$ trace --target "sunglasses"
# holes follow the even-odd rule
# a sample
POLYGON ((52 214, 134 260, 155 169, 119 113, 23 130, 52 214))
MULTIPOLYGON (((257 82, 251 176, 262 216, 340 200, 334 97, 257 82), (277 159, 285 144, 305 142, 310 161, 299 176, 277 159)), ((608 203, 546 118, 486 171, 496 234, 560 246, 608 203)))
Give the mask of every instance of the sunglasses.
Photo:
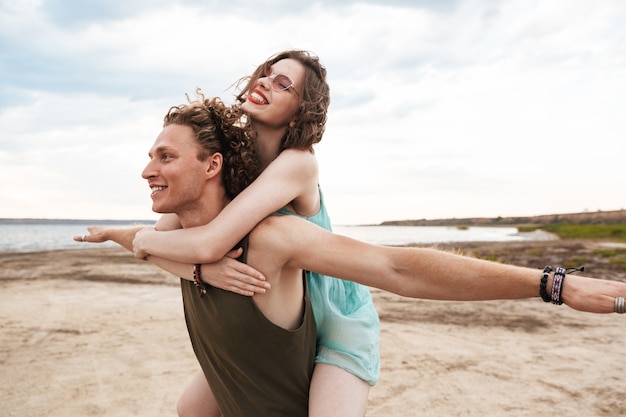
POLYGON ((268 69, 265 74, 265 77, 271 80, 271 85, 273 90, 278 91, 285 91, 292 88, 295 93, 300 96, 295 87, 294 81, 290 77, 286 75, 280 74, 276 74, 271 71, 271 69, 268 69))

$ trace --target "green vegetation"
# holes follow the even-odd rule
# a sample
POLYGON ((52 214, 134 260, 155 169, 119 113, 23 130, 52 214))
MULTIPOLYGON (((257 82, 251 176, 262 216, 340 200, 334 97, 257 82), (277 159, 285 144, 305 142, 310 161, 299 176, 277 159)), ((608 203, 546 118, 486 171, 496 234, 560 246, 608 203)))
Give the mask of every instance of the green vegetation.
MULTIPOLYGON (((457 254, 500 263, 509 263, 532 267, 536 267, 547 261, 568 268, 587 267, 585 273, 589 272, 593 277, 594 271, 600 270, 610 274, 613 270, 621 275, 626 269, 626 248, 622 243, 625 239, 615 238, 616 233, 611 233, 611 230, 624 230, 624 224, 617 228, 594 225, 588 225, 580 227, 567 226, 567 234, 559 233, 564 238, 562 242, 555 241, 547 245, 542 244, 537 246, 527 245, 521 247, 502 245, 477 245, 453 249, 457 254), (594 239, 599 241, 584 242, 585 238, 594 239)), ((562 232, 563 228, 549 227, 551 232, 562 232)), ((539 226, 535 228, 525 230, 538 230, 539 226)))
POLYGON ((542 256, 544 252, 544 249, 542 248, 534 248, 536 249, 531 249, 527 251, 528 255, 533 256, 542 256))
POLYGON ((622 268, 620 269, 626 270, 626 257, 619 259, 610 259, 610 262, 613 264, 617 265, 622 268))
POLYGON ((518 225, 520 226, 516 226, 519 232, 523 232, 528 233, 533 232, 537 230, 543 230, 543 229, 540 225, 526 226, 518 225))
POLYGON ((621 273, 626 270, 626 221, 621 223, 607 224, 556 223, 532 224, 527 223, 515 225, 520 232, 530 232, 541 230, 555 234, 564 240, 561 245, 558 241, 551 245, 525 246, 522 254, 519 248, 509 248, 505 245, 498 245, 481 247, 477 246, 472 249, 456 250, 459 254, 496 262, 518 264, 533 267, 540 265, 548 259, 566 268, 577 268, 581 266, 588 266, 593 276, 594 270, 615 271, 621 273), (583 241, 589 239, 589 244, 583 241))
POLYGON ((562 238, 604 239, 608 239, 621 242, 626 242, 626 224, 548 224, 533 226, 525 226, 517 228, 521 232, 529 232, 540 229, 553 233, 562 238))
POLYGON ((626 270, 626 248, 606 248, 602 249, 598 249, 594 251, 594 253, 608 259, 610 263, 618 266, 622 269, 626 270))
POLYGON ((568 268, 577 268, 583 265, 589 264, 592 261, 588 258, 583 256, 571 256, 573 257, 566 258, 563 262, 563 267, 568 268))
POLYGON ((626 248, 605 248, 603 249, 598 249, 593 252, 596 254, 608 258, 617 256, 622 255, 626 255, 626 248))

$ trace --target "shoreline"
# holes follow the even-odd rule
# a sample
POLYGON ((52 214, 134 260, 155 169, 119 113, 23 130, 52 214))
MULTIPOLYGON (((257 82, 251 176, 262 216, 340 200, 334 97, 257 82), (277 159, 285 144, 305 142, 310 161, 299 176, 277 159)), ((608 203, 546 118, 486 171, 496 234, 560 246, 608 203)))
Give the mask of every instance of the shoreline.
MULTIPOLYGON (((49 278, 58 275, 54 270, 45 271, 44 267, 60 262, 58 258, 64 258, 63 271, 78 274, 75 279, 121 281, 158 284, 162 278, 170 285, 178 285, 178 278, 146 262, 133 258, 130 252, 116 245, 112 247, 105 247, 87 243, 84 247, 26 251, 0 251, 0 263, 2 267, 0 282, 9 279, 21 278, 34 271, 44 271, 44 275, 31 277, 30 279, 49 278), (125 278, 119 278, 120 275, 129 275, 125 278)), ((626 268, 601 252, 612 248, 623 252, 626 247, 626 243, 595 239, 560 239, 556 237, 548 239, 538 239, 514 241, 498 241, 494 242, 480 241, 402 245, 397 246, 431 247, 500 262, 541 269, 546 264, 560 265, 573 264, 586 266, 586 275, 619 280, 626 282, 626 268)))
MULTIPOLYGON (((428 244, 440 242, 475 241, 502 241, 554 239, 555 235, 543 231, 519 232, 517 228, 509 227, 456 227, 444 226, 424 227, 402 226, 335 226, 335 233, 341 234, 374 244, 391 245, 406 245, 415 242, 422 244, 428 244)), ((87 232, 86 225, 73 224, 64 224, 35 225, 31 224, 17 225, 0 225, 0 252, 41 252, 49 250, 78 249, 86 249, 88 245, 72 240, 73 236, 81 235, 87 232)), ((99 247, 118 247, 114 242, 99 243, 99 247)))
MULTIPOLYGON (((28 253, 0 253, 0 317, 4 324, 0 337, 0 381, 4 387, 0 397, 6 415, 25 417, 83 415, 112 417, 174 415, 177 398, 198 368, 185 327, 178 279, 146 262, 137 260, 125 249, 96 247, 28 253)), ((616 315, 591 315, 543 303, 539 299, 466 303, 407 299, 375 289, 371 289, 381 322, 381 380, 371 389, 367 417, 456 415, 501 417, 542 415, 547 409, 558 414, 606 416, 626 415, 626 342, 624 317, 616 315)), ((626 281, 626 273, 594 251, 606 246, 607 242, 571 240, 493 243, 475 242, 433 245, 442 249, 471 252, 483 257, 538 268, 550 263, 585 260, 586 275, 626 281)))

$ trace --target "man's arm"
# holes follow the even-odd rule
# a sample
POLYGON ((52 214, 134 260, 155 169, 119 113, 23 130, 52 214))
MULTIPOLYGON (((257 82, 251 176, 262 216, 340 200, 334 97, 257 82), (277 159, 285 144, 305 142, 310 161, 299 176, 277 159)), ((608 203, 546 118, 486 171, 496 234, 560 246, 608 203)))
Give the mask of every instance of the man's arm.
MULTIPOLYGON (((263 293, 270 288, 263 275, 249 266, 234 259, 241 254, 241 248, 228 254, 229 256, 223 258, 217 262, 203 265, 202 269, 204 281, 214 286, 246 296, 251 296, 257 293, 263 293)), ((121 228, 113 228, 98 226, 92 226, 87 228, 90 234, 85 236, 85 242, 99 243, 107 241, 113 241, 132 252, 133 248, 132 243, 136 233, 144 228, 144 226, 121 228)), ((149 255, 146 260, 162 269, 174 275, 190 281, 194 280, 193 274, 194 264, 183 263, 149 255)), ((83 241, 78 235, 74 240, 83 241)))
POLYGON ((100 226, 91 226, 86 228, 89 232, 89 235, 79 236, 75 236, 74 240, 79 242, 100 243, 108 241, 113 241, 131 252, 133 251, 133 247, 132 242, 137 232, 147 226, 137 226, 121 228, 117 228, 100 226))
MULTIPOLYGON (((286 265, 316 272, 326 275, 353 281, 409 297, 427 299, 468 301, 530 298, 539 296, 539 282, 542 274, 541 270, 498 263, 426 248, 388 247, 373 245, 331 233, 295 216, 273 216, 264 221, 261 226, 273 243, 274 250, 281 250, 286 265)), ((599 313, 610 313, 614 311, 614 297, 626 297, 626 283, 588 278, 576 275, 567 275, 562 295, 564 302, 574 309, 599 313)), ((548 282, 548 291, 552 288, 548 282)))
MULTIPOLYGON (((92 226, 87 228, 90 234, 85 236, 84 240, 80 237, 74 237, 74 240, 83 242, 98 243, 109 241, 113 241, 131 252, 133 251, 133 247, 132 243, 135 236, 138 231, 142 230, 146 226, 138 226, 122 228, 117 228, 98 226, 92 226)), ((174 262, 161 258, 150 256, 148 260, 152 263, 164 270, 185 279, 193 280, 193 265, 174 262)))

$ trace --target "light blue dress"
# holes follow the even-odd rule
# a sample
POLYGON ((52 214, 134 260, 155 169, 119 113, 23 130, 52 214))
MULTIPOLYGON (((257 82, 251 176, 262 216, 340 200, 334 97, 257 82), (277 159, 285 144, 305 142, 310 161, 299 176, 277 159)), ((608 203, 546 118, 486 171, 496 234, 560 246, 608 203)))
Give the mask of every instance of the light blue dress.
MULTIPOLYGON (((356 283, 325 276, 312 272, 307 274, 309 291, 317 328, 317 350, 316 363, 326 363, 342 368, 373 385, 378 381, 380 369, 380 331, 379 318, 374 306, 370 291, 366 286, 356 283)), ((304 217, 283 208, 278 213, 298 216, 330 231, 331 227, 330 219, 327 213, 322 193, 320 188, 320 210, 314 216, 304 217)))

